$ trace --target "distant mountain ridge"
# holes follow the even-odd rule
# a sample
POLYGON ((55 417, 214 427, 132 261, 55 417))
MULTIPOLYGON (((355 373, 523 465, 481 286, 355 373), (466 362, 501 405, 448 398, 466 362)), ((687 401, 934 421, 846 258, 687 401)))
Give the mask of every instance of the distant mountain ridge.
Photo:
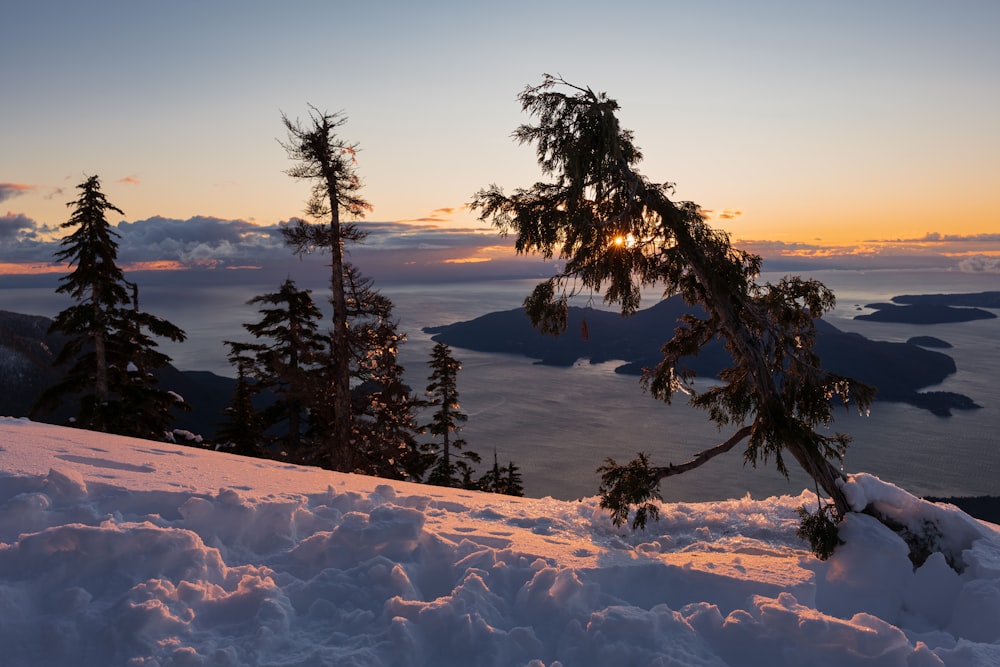
MULTIPOLYGON (((517 354, 539 360, 540 364, 569 367, 583 358, 598 363, 619 360, 623 362, 615 372, 637 375, 662 360, 661 347, 677 326, 677 319, 689 312, 698 313, 676 296, 627 317, 613 312, 570 306, 568 330, 559 337, 543 335, 533 328, 523 308, 490 313, 472 320, 424 329, 433 339, 456 347, 485 352, 517 354), (581 334, 585 322, 588 335, 581 334)), ((828 370, 874 385, 878 390, 877 400, 907 403, 947 417, 955 409, 972 409, 980 407, 969 397, 951 392, 920 392, 924 388, 939 384, 956 370, 954 360, 946 354, 912 344, 871 340, 859 334, 845 332, 820 319, 817 323, 817 350, 828 370)), ((703 377, 714 377, 731 362, 722 342, 715 341, 704 348, 698 356, 687 359, 685 365, 703 377)))
MULTIPOLYGON (((61 371, 51 365, 66 339, 62 334, 48 334, 51 318, 0 310, 0 416, 27 416, 41 393, 61 378, 61 371)), ((213 437, 230 403, 236 380, 205 371, 181 371, 169 364, 155 373, 160 387, 173 391, 182 396, 191 407, 191 411, 176 411, 174 427, 208 438, 213 437)), ((55 424, 64 424, 70 415, 67 408, 45 416, 44 421, 55 424)))

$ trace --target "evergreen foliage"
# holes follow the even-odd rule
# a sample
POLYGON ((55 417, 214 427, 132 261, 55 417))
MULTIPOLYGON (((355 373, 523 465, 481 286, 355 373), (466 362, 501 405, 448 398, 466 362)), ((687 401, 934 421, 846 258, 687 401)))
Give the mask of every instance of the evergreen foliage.
POLYGON ((230 350, 227 358, 237 371, 237 378, 231 404, 226 410, 226 418, 215 437, 220 447, 235 454, 247 456, 263 456, 264 431, 261 418, 253 403, 253 399, 257 392, 256 386, 252 379, 252 375, 256 366, 256 358, 248 354, 248 345, 225 341, 230 350))
POLYGON ((294 178, 312 182, 312 195, 306 205, 306 214, 315 219, 315 224, 300 220, 282 229, 286 241, 299 254, 321 251, 330 254, 332 312, 329 353, 326 376, 328 385, 323 392, 329 401, 329 437, 326 441, 330 450, 323 455, 323 464, 335 470, 353 471, 363 467, 358 454, 352 446, 350 381, 351 369, 345 277, 344 242, 361 240, 363 234, 353 225, 340 219, 342 215, 360 217, 372 207, 357 194, 362 185, 356 171, 357 144, 346 142, 336 134, 347 119, 341 115, 322 112, 310 106, 309 122, 304 124, 281 115, 287 132, 287 141, 282 144, 295 164, 287 173, 294 178))
MULTIPOLYGON (((258 339, 255 343, 226 342, 231 347, 230 362, 248 376, 245 391, 251 394, 271 391, 277 398, 259 412, 264 438, 279 446, 283 458, 306 464, 328 465, 328 452, 334 448, 336 407, 331 388, 329 357, 333 354, 332 337, 318 330, 322 315, 308 290, 299 290, 291 279, 284 281, 278 292, 256 296, 247 303, 260 306, 261 321, 243 326, 258 339)), ((347 339, 351 387, 348 421, 350 428, 347 443, 353 455, 355 472, 395 479, 419 479, 427 468, 427 456, 415 438, 417 427, 413 409, 417 402, 403 381, 403 368, 398 362, 398 347, 405 339, 392 316, 392 301, 372 288, 372 282, 349 263, 345 263, 345 310, 349 335, 347 339)), ((248 414, 253 407, 246 398, 240 399, 238 394, 233 413, 248 414)))
POLYGON ((437 342, 432 350, 430 364, 432 370, 426 390, 429 397, 426 402, 428 406, 436 408, 429 423, 424 428, 435 438, 432 463, 427 480, 430 484, 451 487, 476 488, 477 484, 472 481, 473 470, 469 462, 480 463, 480 456, 472 450, 462 451, 466 444, 464 440, 456 435, 461 431, 461 424, 467 421, 467 415, 461 412, 457 387, 457 376, 461 366, 460 362, 452 356, 451 350, 445 343, 437 342))
POLYGON ((158 387, 152 371, 169 364, 170 358, 158 350, 154 336, 183 342, 186 333, 169 322, 140 310, 137 285, 126 280, 117 263, 118 235, 111 227, 106 216, 109 211, 123 214, 121 210, 109 202, 101 190, 98 176, 90 176, 77 188, 82 192, 77 199, 67 204, 74 211, 61 228, 74 230, 63 239, 54 259, 72 266, 71 272, 61 278, 56 292, 68 294, 76 303, 54 317, 50 331, 68 335, 67 341, 55 360, 56 366, 69 365, 63 380, 43 393, 33 411, 35 415, 49 412, 66 399, 78 399, 79 409, 72 425, 87 429, 158 440, 163 440, 173 418, 171 408, 185 408, 182 397, 158 387))
POLYGON ((361 472, 386 478, 420 480, 428 464, 426 448, 417 443, 415 435, 418 429, 414 409, 418 402, 403 380, 403 368, 398 361, 399 346, 407 337, 396 329, 398 324, 392 317, 393 305, 390 299, 373 289, 371 280, 363 276, 357 268, 348 263, 345 269, 346 300, 349 326, 353 384, 351 420, 354 449, 359 453, 358 466, 361 472))
POLYGON ((291 279, 286 279, 276 292, 255 296, 246 303, 259 306, 260 321, 243 325, 259 342, 251 344, 226 341, 230 349, 229 361, 254 381, 245 389, 255 394, 265 390, 273 392, 277 399, 260 413, 261 431, 274 434, 277 445, 287 457, 302 461, 308 448, 303 440, 309 427, 308 411, 320 398, 316 392, 326 387, 319 377, 326 341, 318 329, 322 313, 313 301, 309 290, 299 289, 291 279))
POLYGON ((831 518, 834 508, 831 504, 826 504, 819 507, 815 513, 811 513, 804 507, 797 509, 802 522, 797 530, 797 536, 808 542, 813 553, 821 560, 827 560, 833 553, 837 546, 843 543, 839 537, 836 517, 831 518))
POLYGON ((650 467, 648 454, 640 451, 634 460, 625 465, 621 465, 611 458, 607 458, 604 464, 596 470, 603 475, 599 491, 601 498, 600 504, 602 508, 610 510, 613 523, 617 526, 627 522, 631 509, 635 511, 631 524, 633 529, 643 529, 649 519, 657 520, 659 515, 659 507, 654 501, 662 501, 659 486, 660 479, 654 469, 650 467))
POLYGON ((866 410, 874 394, 871 388, 824 370, 815 351, 815 320, 834 305, 833 293, 817 281, 791 277, 772 283, 759 284, 761 257, 732 247, 727 233, 712 228, 696 203, 672 201, 673 185, 653 183, 635 169, 642 157, 631 132, 620 127, 616 114, 619 105, 610 97, 547 75, 540 85, 526 88, 519 97, 522 106, 537 122, 516 129, 515 140, 535 146, 538 164, 550 181, 505 194, 496 184, 476 193, 471 206, 505 235, 514 234, 518 253, 536 252, 564 261, 564 270, 536 287, 524 303, 534 325, 549 333, 564 331, 569 298, 579 291, 597 292, 627 315, 639 309, 641 288, 659 284, 667 295, 680 294, 689 304, 701 306, 708 315, 684 317, 663 347, 664 359, 644 375, 644 384, 656 398, 669 402, 678 391, 691 396, 691 403, 706 410, 718 427, 736 426, 734 436, 683 464, 652 467, 643 455, 625 466, 609 461, 602 469, 602 498, 617 524, 626 521, 630 508, 638 504, 637 520, 654 514, 655 487, 665 477, 690 470, 746 440, 744 459, 749 464, 773 460, 778 470, 787 474, 785 455, 789 453, 833 500, 838 519, 848 510, 847 502, 837 482, 844 477, 838 466, 850 438, 819 433, 816 428, 831 423, 834 401, 866 410), (721 383, 698 391, 682 361, 713 339, 722 339, 734 362, 720 374, 721 383))
POLYGON ((494 450, 494 464, 477 482, 477 489, 488 492, 514 496, 524 496, 524 491, 521 476, 519 469, 512 461, 506 467, 500 467, 496 450, 494 450))

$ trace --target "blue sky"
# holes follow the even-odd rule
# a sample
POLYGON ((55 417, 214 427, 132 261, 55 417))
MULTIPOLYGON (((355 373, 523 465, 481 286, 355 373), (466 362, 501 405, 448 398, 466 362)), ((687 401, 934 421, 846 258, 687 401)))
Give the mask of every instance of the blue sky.
POLYGON ((843 2, 420 2, 39 2, 7 6, 4 18, 0 175, 0 266, 34 267, 51 255, 51 241, 79 182, 97 173, 110 200, 125 211, 126 261, 231 266, 277 261, 287 251, 273 242, 275 225, 301 214, 309 187, 288 177, 280 114, 305 117, 309 104, 349 116, 342 136, 361 145, 359 163, 374 232, 365 260, 467 272, 460 260, 508 261, 509 249, 464 206, 478 189, 494 183, 510 188, 530 185, 539 177, 531 148, 514 145, 509 134, 524 121, 515 95, 548 71, 612 95, 646 157, 641 169, 653 180, 675 182, 679 198, 696 201, 742 245, 786 262, 950 264, 996 270, 1000 253, 1000 202, 994 193, 1000 178, 1000 40, 1000 4, 992 0, 843 2))

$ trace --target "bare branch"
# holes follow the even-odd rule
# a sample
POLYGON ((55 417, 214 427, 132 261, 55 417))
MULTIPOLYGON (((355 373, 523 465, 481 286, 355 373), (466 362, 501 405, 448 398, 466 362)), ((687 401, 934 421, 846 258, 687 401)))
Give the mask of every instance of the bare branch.
POLYGON ((698 453, 690 460, 684 463, 676 465, 672 464, 665 466, 653 468, 657 481, 667 477, 680 474, 699 467, 718 455, 728 452, 738 443, 752 434, 753 427, 748 425, 741 428, 727 440, 711 448, 698 453))

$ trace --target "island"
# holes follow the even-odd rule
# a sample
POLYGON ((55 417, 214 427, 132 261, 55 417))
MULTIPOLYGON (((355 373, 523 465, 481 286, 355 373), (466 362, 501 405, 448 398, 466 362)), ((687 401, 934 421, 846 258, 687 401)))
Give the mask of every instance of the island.
POLYGON ((856 315, 853 319, 871 321, 916 324, 929 324, 956 323, 996 318, 996 314, 980 308, 962 307, 956 307, 948 305, 925 304, 903 305, 875 303, 865 306, 875 312, 856 315))
POLYGON ((996 314, 985 309, 1000 309, 1000 290, 987 292, 946 294, 904 295, 893 297, 890 303, 871 303, 864 307, 876 312, 857 315, 854 319, 859 320, 915 324, 927 324, 956 323, 997 318, 996 314))
MULTIPOLYGON (((612 361, 621 361, 615 372, 636 375, 662 360, 660 348, 678 325, 678 318, 689 312, 697 316, 704 313, 687 305, 678 297, 672 297, 626 318, 615 312, 570 306, 567 332, 559 336, 544 335, 534 329, 522 308, 489 313, 472 320, 424 329, 433 339, 455 347, 485 352, 523 355, 545 365, 568 367, 583 359, 595 364, 612 361)), ((845 332, 822 319, 817 321, 817 349, 827 370, 873 385, 877 390, 877 400, 908 403, 941 416, 950 416, 954 409, 974 409, 979 407, 970 397, 950 392, 920 392, 925 388, 939 384, 956 371, 954 360, 946 354, 910 343, 871 340, 859 334, 845 332)), ((703 377, 715 377, 732 362, 722 343, 715 341, 702 349, 701 354, 685 359, 685 366, 703 377)))
POLYGON ((915 336, 908 339, 907 343, 927 348, 948 349, 953 347, 950 343, 941 339, 931 336, 915 336))
POLYGON ((919 305, 946 305, 958 307, 970 307, 1000 309, 1000 291, 987 291, 985 292, 942 294, 902 295, 892 298, 893 303, 919 305))

